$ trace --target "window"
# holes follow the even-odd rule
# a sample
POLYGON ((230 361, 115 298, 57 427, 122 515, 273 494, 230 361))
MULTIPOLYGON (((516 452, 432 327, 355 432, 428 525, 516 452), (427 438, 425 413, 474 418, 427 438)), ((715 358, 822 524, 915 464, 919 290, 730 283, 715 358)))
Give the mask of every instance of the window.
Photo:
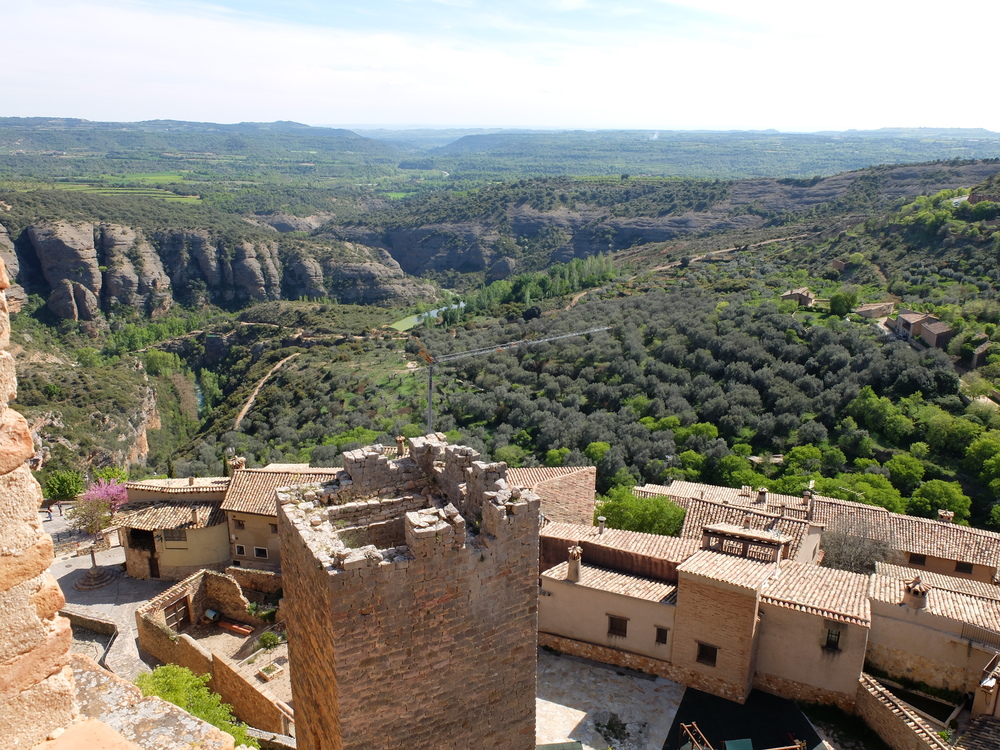
POLYGON ((922 566, 926 565, 926 555, 913 553, 909 553, 909 563, 912 565, 917 565, 922 566))
POLYGON ((956 562, 955 568, 955 572, 959 573, 968 574, 973 574, 973 566, 971 563, 961 562, 956 562))
POLYGON ((840 647, 841 631, 838 629, 828 628, 826 631, 826 638, 824 646, 825 649, 839 651, 840 647))
POLYGON ((164 541, 178 541, 185 542, 187 541, 186 530, 180 529, 163 529, 163 535, 164 541))
POLYGON ((696 661, 699 663, 714 667, 716 666, 719 648, 717 647, 702 643, 697 644, 698 648, 696 661))
POLYGON ((235 526, 237 530, 245 530, 245 522, 242 520, 237 520, 239 519, 235 520, 235 526))
POLYGON ((668 628, 658 627, 658 625, 655 629, 656 633, 655 638, 655 643, 659 645, 663 645, 667 644, 668 634, 668 628))
POLYGON ((268 551, 266 548, 254 547, 254 557, 259 558, 268 559, 268 551))
POLYGON ((608 636, 626 637, 627 633, 628 619, 623 617, 608 615, 608 636))
POLYGON ((278 528, 277 524, 270 524, 270 531, 273 535, 278 533, 278 528))
POLYGON ((239 556, 245 556, 246 554, 245 549, 245 545, 235 545, 236 555, 239 556))

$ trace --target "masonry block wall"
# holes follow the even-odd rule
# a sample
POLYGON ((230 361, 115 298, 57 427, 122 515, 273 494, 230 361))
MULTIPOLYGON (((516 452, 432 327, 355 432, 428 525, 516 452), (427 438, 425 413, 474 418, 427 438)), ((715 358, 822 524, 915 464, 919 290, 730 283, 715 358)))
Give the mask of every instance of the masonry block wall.
POLYGON ((758 599, 756 590, 710 580, 681 571, 678 589, 672 659, 674 665, 689 672, 694 678, 684 684, 740 703, 744 702, 749 693, 755 671, 758 629, 758 599), (718 648, 714 665, 699 661, 699 644, 718 648))
MULTIPOLYGON (((535 495, 505 485, 503 464, 484 464, 473 450, 446 445, 440 435, 411 440, 411 456, 399 460, 415 463, 430 485, 421 509, 402 512, 402 535, 392 547, 353 546, 340 527, 340 514, 355 513, 339 503, 338 489, 330 485, 318 491, 278 493, 285 600, 298 745, 307 750, 438 750, 444 747, 470 747, 497 750, 533 750, 535 742, 535 659, 537 636, 537 574, 539 502, 535 495)), ((352 494, 355 472, 406 475, 377 457, 351 465, 352 494)), ((408 492, 405 485, 383 501, 398 506, 398 495, 408 492)))
POLYGON ((56 729, 67 726, 76 714, 72 672, 69 666, 71 633, 69 621, 57 615, 65 600, 57 583, 47 571, 53 559, 52 540, 42 531, 37 512, 42 499, 41 489, 24 462, 35 452, 25 418, 9 406, 16 396, 15 362, 8 350, 10 327, 6 298, 3 291, 10 287, 5 267, 0 260, 0 609, 3 613, 0 623, 0 723, 4 728, 4 747, 27 748, 43 740, 56 729))

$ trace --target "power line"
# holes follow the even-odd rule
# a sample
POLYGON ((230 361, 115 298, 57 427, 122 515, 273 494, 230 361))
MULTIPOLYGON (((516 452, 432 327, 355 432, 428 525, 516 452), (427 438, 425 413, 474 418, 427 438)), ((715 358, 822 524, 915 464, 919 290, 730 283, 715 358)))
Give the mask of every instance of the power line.
POLYGON ((428 364, 428 396, 427 427, 428 433, 433 433, 433 408, 432 404, 433 388, 433 374, 435 365, 466 358, 504 351, 517 347, 534 345, 609 330, 611 326, 606 326, 536 339, 527 339, 486 347, 449 354, 436 357, 430 353, 416 336, 413 337, 420 348, 419 354, 428 364))

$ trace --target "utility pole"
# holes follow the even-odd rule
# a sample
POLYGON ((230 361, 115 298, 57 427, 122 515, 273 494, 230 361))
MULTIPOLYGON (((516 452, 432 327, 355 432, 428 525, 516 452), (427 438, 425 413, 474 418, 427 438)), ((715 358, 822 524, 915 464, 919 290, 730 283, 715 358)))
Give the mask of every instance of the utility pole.
POLYGON ((504 351, 513 348, 533 345, 609 330, 611 326, 607 326, 537 339, 529 339, 510 342, 498 345, 449 354, 436 357, 429 353, 417 336, 413 336, 420 349, 419 354, 428 365, 428 384, 427 429, 428 433, 433 433, 433 408, 432 404, 433 386, 433 375, 435 365, 466 358, 504 351))

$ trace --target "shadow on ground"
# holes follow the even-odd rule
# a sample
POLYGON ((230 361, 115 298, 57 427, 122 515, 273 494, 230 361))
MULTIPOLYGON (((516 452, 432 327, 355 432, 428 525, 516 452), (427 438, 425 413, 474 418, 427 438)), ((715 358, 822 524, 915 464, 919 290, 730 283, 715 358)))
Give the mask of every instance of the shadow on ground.
POLYGON ((752 691, 746 703, 742 705, 689 688, 685 692, 662 750, 676 750, 688 739, 680 732, 680 725, 695 723, 715 750, 725 750, 725 740, 751 739, 754 750, 792 745, 797 740, 805 740, 807 749, 815 748, 821 741, 815 730, 793 701, 757 691, 752 691))

